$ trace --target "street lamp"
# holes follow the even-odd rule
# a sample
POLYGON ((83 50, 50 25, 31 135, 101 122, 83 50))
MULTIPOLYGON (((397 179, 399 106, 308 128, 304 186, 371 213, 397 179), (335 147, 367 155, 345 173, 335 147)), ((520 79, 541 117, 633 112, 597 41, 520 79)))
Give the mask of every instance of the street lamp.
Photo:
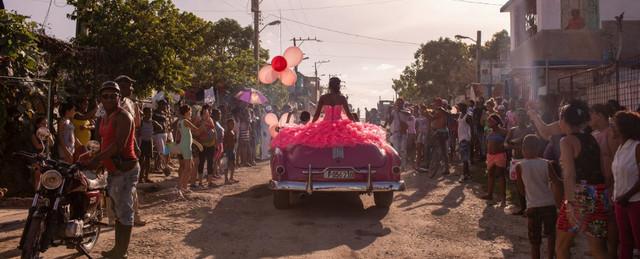
POLYGON ((263 31, 266 27, 270 26, 277 25, 281 24, 281 21, 279 20, 275 20, 263 26, 259 31, 259 33, 263 31))
POLYGON ((481 75, 480 69, 481 69, 480 61, 481 57, 481 32, 482 31, 478 30, 476 39, 471 38, 471 37, 460 35, 455 35, 454 38, 458 39, 456 40, 467 39, 473 41, 475 41, 476 45, 476 79, 477 83, 480 83, 481 75))

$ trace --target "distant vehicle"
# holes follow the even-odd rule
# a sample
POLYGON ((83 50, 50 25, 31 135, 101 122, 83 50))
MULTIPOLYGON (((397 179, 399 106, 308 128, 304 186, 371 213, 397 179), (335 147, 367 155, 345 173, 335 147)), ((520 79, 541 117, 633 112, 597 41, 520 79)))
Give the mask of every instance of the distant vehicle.
POLYGON ((299 145, 285 149, 275 148, 271 163, 272 180, 270 182, 270 188, 273 192, 273 204, 278 209, 285 209, 290 207, 290 199, 293 194, 300 193, 311 194, 315 192, 354 192, 362 194, 373 194, 376 207, 388 208, 393 200, 394 191, 401 191, 405 190, 405 184, 401 177, 400 158, 397 152, 389 146, 382 148, 372 144, 363 144, 351 147, 317 148, 299 145))

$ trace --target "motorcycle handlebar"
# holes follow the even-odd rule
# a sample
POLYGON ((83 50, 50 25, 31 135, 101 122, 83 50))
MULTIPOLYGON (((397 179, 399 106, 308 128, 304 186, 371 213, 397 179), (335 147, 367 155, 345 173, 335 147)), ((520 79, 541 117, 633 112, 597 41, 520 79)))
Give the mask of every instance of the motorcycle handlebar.
POLYGON ((69 172, 73 172, 79 170, 83 169, 82 168, 79 164, 69 164, 65 162, 56 160, 50 159, 44 155, 36 153, 32 153, 24 151, 17 151, 19 152, 14 152, 13 155, 16 156, 22 157, 35 161, 42 162, 50 166, 55 167, 59 167, 65 169, 64 171, 69 172))

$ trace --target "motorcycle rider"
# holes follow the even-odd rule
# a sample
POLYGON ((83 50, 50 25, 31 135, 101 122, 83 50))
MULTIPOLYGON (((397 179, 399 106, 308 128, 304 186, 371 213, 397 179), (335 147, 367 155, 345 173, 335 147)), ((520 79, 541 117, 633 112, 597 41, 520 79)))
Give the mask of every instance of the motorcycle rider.
POLYGON ((134 121, 132 115, 120 107, 120 87, 116 82, 108 81, 103 83, 99 93, 102 104, 106 112, 106 116, 102 118, 100 130, 101 142, 101 151, 90 160, 80 163, 89 166, 94 165, 101 162, 109 174, 108 183, 108 193, 113 202, 117 219, 115 227, 115 245, 112 250, 101 253, 105 258, 127 258, 127 252, 134 220, 134 194, 138 180, 140 168, 134 148, 134 121))

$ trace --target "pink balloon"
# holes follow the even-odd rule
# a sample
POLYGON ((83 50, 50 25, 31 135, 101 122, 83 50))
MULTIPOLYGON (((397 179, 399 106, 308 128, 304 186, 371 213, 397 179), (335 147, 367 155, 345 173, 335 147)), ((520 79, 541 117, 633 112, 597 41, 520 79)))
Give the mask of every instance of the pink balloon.
POLYGON ((275 129, 279 126, 275 125, 273 125, 269 127, 269 132, 271 136, 272 137, 276 137, 278 134, 277 130, 275 129))
POLYGON ((279 74, 280 80, 283 85, 288 86, 293 86, 295 83, 297 79, 297 75, 296 74, 293 70, 289 69, 287 69, 285 70, 279 74))
POLYGON ((286 49, 283 55, 287 62, 289 68, 290 67, 294 67, 298 65, 303 59, 303 53, 300 48, 293 46, 286 49))
POLYGON ((259 79, 261 83, 266 84, 272 84, 278 77, 278 73, 275 71, 273 69, 270 65, 264 65, 260 70, 258 74, 259 79))
POLYGON ((279 124, 278 123, 278 119, 277 116, 273 113, 269 113, 265 115, 264 120, 265 123, 270 126, 279 124))

